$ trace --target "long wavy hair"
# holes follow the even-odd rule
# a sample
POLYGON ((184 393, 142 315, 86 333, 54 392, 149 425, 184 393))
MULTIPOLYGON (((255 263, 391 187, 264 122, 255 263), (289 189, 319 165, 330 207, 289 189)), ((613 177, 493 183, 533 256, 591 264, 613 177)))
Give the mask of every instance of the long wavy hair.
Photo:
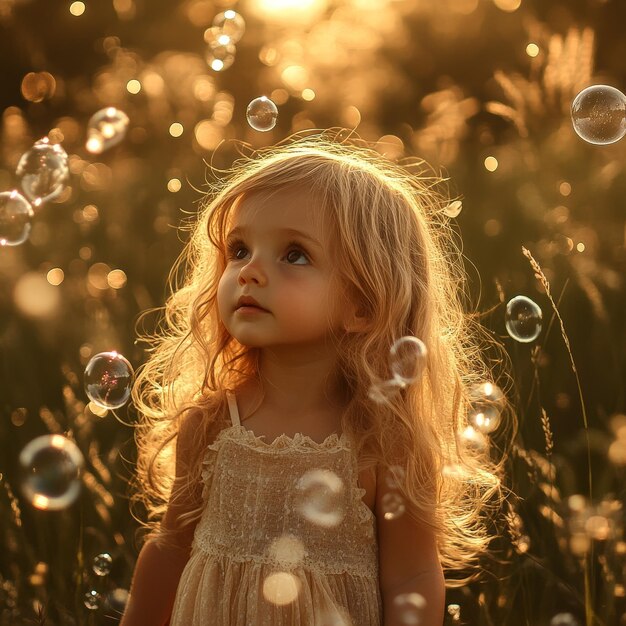
MULTIPOLYGON (((259 349, 244 346, 229 334, 219 317, 216 298, 218 283, 225 267, 225 240, 229 214, 240 199, 251 193, 272 192, 297 185, 314 194, 326 228, 338 286, 364 310, 371 324, 367 331, 333 336, 339 357, 336 370, 348 400, 342 418, 342 430, 352 435, 360 469, 377 465, 391 472, 409 514, 436 532, 440 557, 448 586, 460 586, 480 577, 479 563, 494 537, 492 519, 505 502, 504 462, 518 423, 506 394, 511 379, 504 368, 504 383, 495 377, 486 355, 487 348, 498 351, 497 363, 508 363, 504 349, 480 323, 478 314, 471 309, 461 252, 446 207, 449 202, 444 179, 418 158, 397 163, 385 158, 355 137, 339 139, 326 133, 288 139, 285 143, 243 156, 214 181, 191 226, 187 242, 170 275, 171 290, 155 333, 142 336, 151 346, 148 361, 140 368, 131 394, 140 416, 135 436, 138 450, 137 471, 131 500, 146 507, 148 538, 169 540, 161 521, 169 501, 200 482, 202 460, 210 433, 225 423, 227 412, 224 391, 259 375, 259 349), (414 382, 393 388, 381 403, 370 392, 391 379, 390 348, 402 337, 418 337, 427 348, 422 374, 414 382), (477 384, 496 383, 505 391, 500 411, 503 420, 497 435, 500 447, 471 430, 477 384), (196 449, 188 461, 190 471, 186 485, 174 484, 176 440, 181 420, 188 411, 202 411, 204 428, 198 433, 196 449)), ((199 520, 201 507, 180 517, 182 525, 199 520)))

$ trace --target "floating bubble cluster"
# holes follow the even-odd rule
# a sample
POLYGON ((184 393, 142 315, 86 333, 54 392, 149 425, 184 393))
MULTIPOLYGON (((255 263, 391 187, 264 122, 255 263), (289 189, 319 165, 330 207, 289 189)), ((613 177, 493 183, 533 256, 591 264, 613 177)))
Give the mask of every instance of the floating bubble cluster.
POLYGON ((261 96, 251 101, 248 106, 246 112, 246 117, 249 124, 254 130, 265 132, 274 128, 278 118, 278 110, 274 102, 265 96, 261 96))
POLYGON ((84 377, 84 385, 85 391, 90 400, 102 408, 113 409, 123 406, 129 400, 134 372, 131 363, 123 356, 116 351, 99 353, 92 357, 85 368, 84 377))
POLYGON ((69 177, 68 156, 64 149, 58 144, 51 144, 47 138, 43 138, 34 144, 32 148, 21 156, 16 169, 16 174, 20 182, 25 195, 35 207, 45 202, 55 199, 61 194, 69 177))
POLYGON ((0 193, 0 246, 15 246, 23 243, 28 238, 31 228, 31 224, 34 213, 32 207, 24 197, 15 190, 0 193))
POLYGON ((527 297, 521 295, 513 298, 507 303, 505 317, 505 324, 508 334, 517 341, 523 343, 529 343, 537 339, 542 329, 542 313, 541 309, 534 301, 527 297))
POLYGON ((114 107, 108 107, 98 111, 90 118, 87 128, 87 134, 86 149, 93 154, 98 154, 120 143, 125 137, 129 123, 129 118, 124 112, 114 107))
POLYGON ((571 109, 571 116, 574 129, 581 138, 591 144, 602 145, 612 144, 623 138, 626 133, 626 96, 616 88, 606 85, 593 85, 581 91, 574 99, 571 109))
POLYGON ((74 502, 80 492, 80 476, 84 461, 83 456, 75 443, 60 434, 41 436, 29 442, 20 453, 19 460, 22 472, 22 491, 30 503, 37 508, 44 510, 55 510, 64 509, 74 502))

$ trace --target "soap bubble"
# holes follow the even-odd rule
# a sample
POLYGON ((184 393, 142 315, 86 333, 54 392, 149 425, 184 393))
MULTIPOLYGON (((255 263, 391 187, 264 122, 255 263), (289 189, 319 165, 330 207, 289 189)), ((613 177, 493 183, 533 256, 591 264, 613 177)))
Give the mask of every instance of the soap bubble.
POLYGON ((21 156, 16 169, 16 174, 26 197, 31 201, 34 206, 39 206, 43 203, 58 197, 62 192, 69 177, 68 156, 64 149, 58 144, 50 144, 46 136, 35 143, 32 148, 21 156))
POLYGON ((506 330, 511 337, 519 342, 526 343, 532 342, 539 336, 542 326, 542 312, 540 308, 534 301, 527 297, 519 295, 513 298, 508 302, 506 307, 505 322, 506 330))
POLYGON ((579 626, 579 623, 576 619, 573 614, 566 612, 555 615, 550 622, 550 626, 579 626))
POLYGON ((482 454, 488 449, 489 443, 486 436, 472 426, 467 426, 460 434, 461 440, 466 450, 473 453, 482 454))
POLYGON ((328 528, 336 526, 342 521, 345 515, 344 506, 344 484, 340 477, 329 469, 314 469, 302 475, 296 484, 296 506, 302 516, 314 524, 328 528))
POLYGON ((263 596, 267 602, 277 606, 285 606, 293 603, 297 598, 301 590, 302 584, 296 575, 288 572, 277 571, 270 574, 264 578, 262 590, 263 596))
POLYGON ((213 70, 218 72, 228 69, 233 63, 235 59, 236 48, 234 44, 230 43, 222 43, 218 41, 216 44, 210 43, 207 48, 205 55, 207 63, 213 70))
POLYGON ((246 117, 249 124, 255 130, 264 132, 273 129, 276 124, 278 116, 278 110, 274 102, 265 96, 261 96, 251 101, 248 106, 246 112, 246 117))
POLYGON ((101 599, 101 595, 97 591, 92 589, 85 594, 83 600, 85 607, 91 610, 96 610, 100 607, 101 599))
POLYGON ((384 494, 381 500, 383 515, 385 520, 391 520, 400 517, 405 511, 405 504, 403 496, 398 491, 391 491, 384 494))
POLYGON ((105 576, 110 573, 113 560, 109 553, 102 553, 94 557, 92 564, 92 568, 95 574, 99 576, 105 576))
POLYGON ((243 35, 245 31, 245 22, 242 16, 233 10, 227 10, 215 16, 213 22, 213 26, 221 30, 224 35, 228 36, 230 43, 237 43, 243 35))
POLYGON ((386 380, 372 385, 368 391, 368 397, 375 402, 379 404, 383 404, 387 402, 391 396, 397 393, 400 388, 404 386, 404 385, 395 380, 386 380))
POLYGON ((37 508, 44 510, 57 510, 66 508, 76 499, 80 492, 80 473, 84 463, 84 458, 76 444, 62 435, 56 434, 40 436, 29 442, 20 452, 19 461, 22 470, 23 478, 21 487, 24 494, 31 504, 37 508))
POLYGON ((425 599, 421 594, 414 592, 409 593, 404 593, 396 595, 393 600, 393 611, 399 618, 399 623, 408 626, 416 626, 422 623, 423 611, 427 604, 425 599))
POLYGON ((581 91, 574 99, 571 109, 571 116, 574 129, 581 138, 589 143, 599 145, 605 145, 617 142, 626 134, 626 96, 616 88, 606 85, 593 85, 581 91))
POLYGON ((124 139, 129 123, 129 118, 124 112, 114 107, 107 107, 98 111, 90 118, 87 128, 87 134, 86 149, 93 154, 99 154, 105 150, 118 144, 124 139))
POLYGON ((396 341, 392 346, 390 350, 390 354, 391 368, 394 375, 394 379, 402 386, 415 382, 421 376, 425 363, 427 351, 425 344, 419 339, 413 336, 405 336, 396 341))
POLYGON ((121 588, 115 588, 109 592, 106 597, 106 606, 120 615, 124 612, 130 595, 127 589, 121 588))
POLYGON ((469 420, 473 427, 483 434, 487 434, 497 429, 500 424, 501 418, 501 414, 504 404, 504 395, 498 386, 490 382, 486 382, 475 385, 470 389, 469 394, 470 405, 469 420))
POLYGON ((461 618, 461 610, 460 605, 455 603, 447 605, 447 612, 451 617, 453 622, 459 622, 461 618))
POLYGON ((462 201, 456 200, 447 205, 444 209, 444 213, 451 218, 456 218, 460 213, 462 209, 462 201))
POLYGON ((0 193, 0 246, 15 246, 21 244, 28 238, 31 228, 31 222, 34 215, 33 209, 26 199, 16 190, 0 193))
POLYGON ((85 391, 90 400, 102 408, 113 409, 121 407, 128 401, 131 391, 131 385, 134 374, 132 366, 126 358, 116 351, 99 353, 92 357, 85 368, 84 377, 84 383, 85 391))

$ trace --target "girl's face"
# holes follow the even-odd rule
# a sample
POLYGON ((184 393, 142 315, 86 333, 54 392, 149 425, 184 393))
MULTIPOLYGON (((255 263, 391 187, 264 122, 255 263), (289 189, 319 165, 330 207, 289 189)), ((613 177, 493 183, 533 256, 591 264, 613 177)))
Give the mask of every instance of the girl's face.
POLYGON ((333 267, 328 254, 328 242, 322 227, 314 196, 307 190, 288 189, 270 194, 251 194, 237 204, 230 215, 226 243, 226 266, 218 285, 217 298, 220 317, 229 333, 243 345, 262 348, 304 346, 315 347, 325 345, 332 325, 337 333, 342 331, 345 308, 341 306, 331 280, 333 267), (251 296, 264 310, 238 310, 238 300, 243 296, 251 296))

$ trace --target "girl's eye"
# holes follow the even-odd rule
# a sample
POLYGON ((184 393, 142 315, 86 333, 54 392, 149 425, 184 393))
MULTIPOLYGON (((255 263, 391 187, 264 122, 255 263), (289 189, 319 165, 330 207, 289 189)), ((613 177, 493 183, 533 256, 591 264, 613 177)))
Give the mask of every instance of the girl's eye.
POLYGON ((308 258, 304 252, 303 252, 298 248, 291 248, 287 254, 286 256, 287 258, 291 257, 291 259, 297 259, 301 257, 305 258, 307 263, 308 263, 308 258), (292 253, 296 253, 295 255, 292 253))
MULTIPOLYGON (((309 263, 308 257, 298 244, 291 242, 288 245, 289 249, 284 258, 290 260, 290 264, 301 265, 303 263, 295 263, 296 260, 301 257, 305 259, 307 264, 309 263)), ((228 254, 228 259, 241 260, 244 258, 238 254, 239 252, 246 249, 241 240, 235 240, 237 241, 228 242, 227 246, 228 254)))

